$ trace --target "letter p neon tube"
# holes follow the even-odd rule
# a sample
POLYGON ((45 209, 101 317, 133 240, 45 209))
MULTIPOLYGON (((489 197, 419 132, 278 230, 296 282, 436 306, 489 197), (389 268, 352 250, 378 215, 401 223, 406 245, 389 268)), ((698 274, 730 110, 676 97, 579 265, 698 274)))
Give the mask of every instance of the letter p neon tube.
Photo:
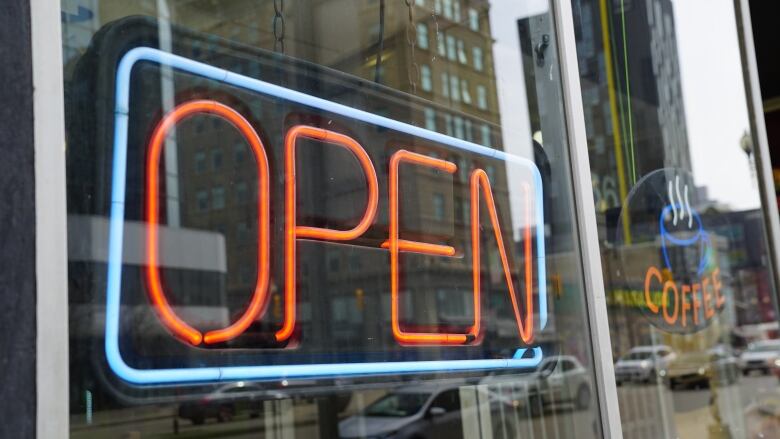
POLYGON ((295 329, 297 292, 296 277, 297 264, 296 251, 296 240, 302 238, 335 241, 348 241, 358 238, 370 227, 376 216, 378 201, 378 181, 373 163, 364 148, 355 140, 345 135, 329 130, 303 125, 291 127, 285 138, 285 283, 284 318, 282 328, 274 334, 278 342, 289 339, 295 329), (296 146, 298 138, 306 138, 342 147, 350 151, 357 160, 365 174, 368 194, 365 212, 357 225, 350 230, 337 230, 297 225, 296 208, 297 200, 296 181, 296 146))

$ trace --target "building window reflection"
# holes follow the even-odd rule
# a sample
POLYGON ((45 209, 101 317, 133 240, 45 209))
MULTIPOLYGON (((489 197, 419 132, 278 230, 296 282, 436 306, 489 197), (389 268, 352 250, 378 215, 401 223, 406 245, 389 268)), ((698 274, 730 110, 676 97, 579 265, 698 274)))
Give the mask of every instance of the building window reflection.
POLYGON ((247 147, 242 143, 237 143, 234 147, 234 160, 236 164, 243 164, 244 160, 245 160, 247 151, 247 147))
POLYGON ((198 210, 202 212, 207 211, 209 207, 208 202, 208 192, 204 190, 199 190, 196 194, 196 201, 198 210))
POLYGON ((441 93, 443 97, 448 98, 449 96, 449 76, 447 72, 443 72, 441 75, 441 87, 442 91, 441 93))
POLYGON ((445 18, 449 19, 453 19, 453 0, 443 0, 443 14, 445 18))
POLYGON ((471 98, 468 81, 465 79, 461 79, 461 90, 462 98, 463 102, 467 104, 471 104, 472 101, 471 98))
POLYGON ((421 65, 421 86, 424 91, 431 92, 433 88, 433 83, 431 70, 428 65, 421 65))
POLYGON ((422 49, 429 49, 429 41, 428 28, 427 24, 423 23, 417 23, 417 42, 418 46, 422 49))
POLYGON ((472 62, 475 70, 482 72, 484 68, 483 63, 483 52, 480 46, 474 46, 472 49, 472 57, 473 61, 472 62))
POLYGON ((452 136, 453 135, 452 120, 452 116, 449 114, 444 114, 445 130, 445 134, 452 136))
POLYGON ((450 75, 449 80, 450 78, 450 96, 452 100, 457 102, 460 101, 460 85, 459 78, 454 75, 450 75))
POLYGON ((432 197, 433 215, 436 220, 444 220, 445 216, 445 204, 444 195, 440 193, 434 193, 432 197))
POLYGON ((196 173, 201 173, 206 172, 207 168, 206 161, 206 154, 203 152, 198 152, 194 155, 195 169, 196 173))
POLYGON ((479 31, 479 13, 476 9, 472 8, 469 8, 468 13, 469 24, 469 28, 474 31, 477 32, 479 31))
POLYGON ((481 135, 482 139, 481 143, 485 146, 490 147, 492 147, 490 126, 487 124, 482 124, 481 129, 481 135))
POLYGON ((214 149, 211 154, 212 158, 212 166, 213 170, 218 170, 222 167, 223 159, 223 154, 221 149, 214 149))
POLYGON ((225 206, 225 192, 224 187, 220 186, 212 188, 212 208, 216 210, 223 209, 225 206))
POLYGON ((463 139, 464 137, 464 122, 462 117, 458 116, 454 116, 453 118, 454 128, 454 134, 456 138, 463 139))
POLYGON ((436 115, 435 110, 427 106, 424 110, 425 124, 425 128, 432 131, 436 131, 436 115))
POLYGON ((463 40, 458 39, 457 41, 457 45, 458 61, 462 64, 467 64, 468 62, 467 54, 466 53, 465 44, 463 40))
POLYGON ((240 182, 235 185, 236 199, 239 204, 244 204, 248 202, 249 198, 247 184, 244 182, 240 182))
POLYGON ((485 86, 481 85, 476 85, 477 103, 477 107, 483 110, 487 109, 487 91, 485 86))
POLYGON ((456 41, 455 37, 451 35, 446 35, 447 58, 453 61, 457 61, 457 50, 456 41))

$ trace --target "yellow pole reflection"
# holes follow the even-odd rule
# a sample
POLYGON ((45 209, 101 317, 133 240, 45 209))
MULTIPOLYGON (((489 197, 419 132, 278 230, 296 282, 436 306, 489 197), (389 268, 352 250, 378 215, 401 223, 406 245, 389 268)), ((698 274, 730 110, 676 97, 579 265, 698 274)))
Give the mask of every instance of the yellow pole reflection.
MULTIPOLYGON (((618 184, 621 205, 626 201, 627 193, 627 187, 625 174, 624 159, 622 149, 622 141, 618 116, 616 91, 612 57, 612 51, 609 33, 609 24, 606 0, 599 0, 603 46, 604 48, 605 67, 612 125, 614 148, 617 168, 618 184)), ((625 244, 631 245, 630 220, 628 211, 624 211, 622 217, 622 225, 625 244)))

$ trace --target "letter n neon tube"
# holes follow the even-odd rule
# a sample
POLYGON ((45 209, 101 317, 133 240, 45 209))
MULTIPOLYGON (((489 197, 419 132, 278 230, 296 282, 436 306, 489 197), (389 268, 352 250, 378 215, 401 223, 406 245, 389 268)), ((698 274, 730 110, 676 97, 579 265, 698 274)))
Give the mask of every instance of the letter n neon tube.
POLYGON ((531 207, 530 189, 527 183, 523 183, 525 220, 524 237, 525 271, 524 269, 526 291, 525 304, 525 319, 521 315, 513 283, 506 250, 504 244, 492 191, 487 174, 481 169, 475 169, 471 175, 471 217, 472 253, 472 266, 474 295, 475 323, 470 332, 478 335, 481 322, 480 294, 481 275, 480 244, 479 187, 481 186, 494 232, 509 293, 520 337, 527 344, 531 344, 534 338, 533 325, 533 288, 531 236, 531 207))
POLYGON ((373 163, 364 148, 355 139, 336 132, 310 126, 296 125, 288 131, 285 138, 285 282, 284 317, 282 328, 274 335, 279 342, 289 339, 295 329, 296 315, 297 286, 296 281, 296 239, 303 238, 336 241, 346 241, 358 238, 370 227, 376 216, 378 200, 378 181, 373 163), (298 138, 307 138, 342 147, 349 150, 358 161, 365 174, 368 193, 367 205, 362 219, 354 228, 347 230, 337 230, 297 225, 296 206, 297 200, 296 179, 296 144, 298 138))
POLYGON ((197 346, 202 342, 210 344, 228 341, 242 334, 260 315, 266 300, 270 273, 269 268, 269 209, 270 197, 268 161, 264 146, 256 132, 245 118, 228 106, 212 100, 194 100, 179 105, 166 115, 155 128, 147 151, 146 172, 146 197, 145 212, 147 224, 146 243, 146 256, 147 260, 146 275, 150 299, 161 321, 175 336, 197 346), (159 220, 159 187, 158 178, 161 150, 168 133, 178 122, 197 114, 209 114, 226 120, 241 133, 250 146, 256 158, 259 188, 258 193, 258 243, 257 276, 254 291, 248 307, 236 321, 227 327, 210 331, 204 335, 181 319, 170 306, 160 279, 158 226, 159 220))

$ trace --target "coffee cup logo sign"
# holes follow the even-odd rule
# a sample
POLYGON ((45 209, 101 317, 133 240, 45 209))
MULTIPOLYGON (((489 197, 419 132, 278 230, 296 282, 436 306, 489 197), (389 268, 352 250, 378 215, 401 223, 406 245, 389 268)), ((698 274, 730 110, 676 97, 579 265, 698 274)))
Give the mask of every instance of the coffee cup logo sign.
POLYGON ((618 273, 633 291, 641 292, 641 299, 634 302, 653 325, 665 331, 680 333, 696 332, 708 326, 726 305, 727 297, 716 248, 718 237, 707 229, 706 219, 697 211, 696 203, 705 204, 695 196, 695 186, 692 176, 685 170, 669 168, 653 172, 638 182, 624 204, 619 221, 628 223, 629 236, 620 228, 618 237, 619 269, 618 273))

